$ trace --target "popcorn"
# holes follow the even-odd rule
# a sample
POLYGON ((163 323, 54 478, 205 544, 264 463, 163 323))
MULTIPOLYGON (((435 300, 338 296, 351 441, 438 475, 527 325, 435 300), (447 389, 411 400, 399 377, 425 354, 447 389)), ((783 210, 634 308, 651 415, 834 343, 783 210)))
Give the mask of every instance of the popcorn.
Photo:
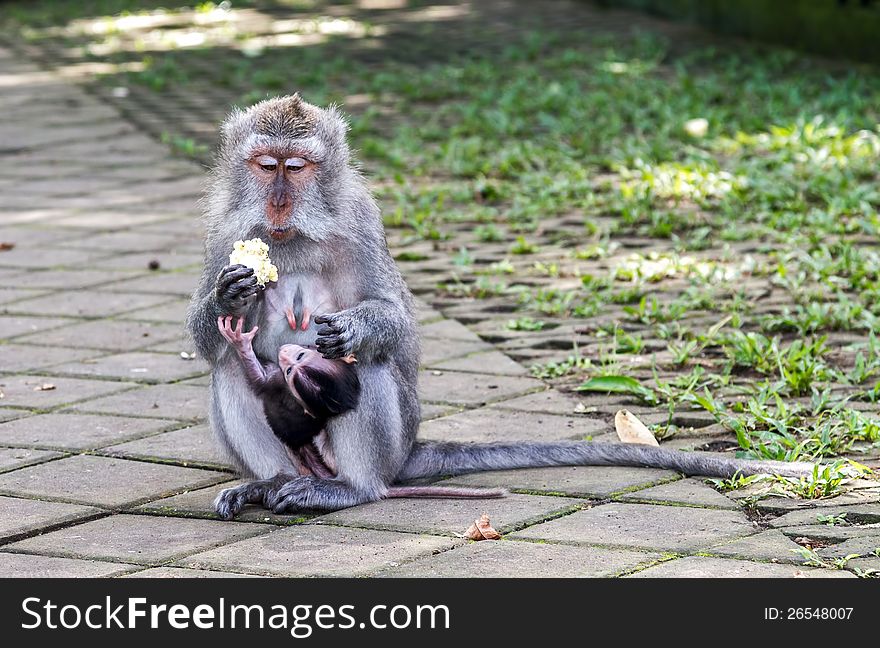
POLYGON ((274 282, 278 281, 278 271, 276 266, 272 264, 268 254, 269 246, 258 237, 247 241, 238 240, 234 244, 234 250, 229 259, 230 265, 241 264, 253 269, 258 283, 263 288, 268 281, 274 282))

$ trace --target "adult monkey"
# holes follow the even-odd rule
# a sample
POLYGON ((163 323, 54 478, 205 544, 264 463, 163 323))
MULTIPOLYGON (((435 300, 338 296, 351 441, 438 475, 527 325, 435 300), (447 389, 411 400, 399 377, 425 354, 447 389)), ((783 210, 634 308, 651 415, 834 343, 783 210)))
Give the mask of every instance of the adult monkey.
POLYGON ((412 298, 388 251, 379 209, 351 161, 346 139, 347 125, 337 108, 319 109, 295 95, 264 101, 244 111, 234 111, 223 124, 218 159, 204 202, 207 219, 204 274, 190 306, 187 325, 199 352, 212 366, 210 418, 212 428, 231 459, 253 482, 222 491, 214 504, 221 516, 231 518, 247 503, 261 503, 279 513, 305 508, 333 510, 383 498, 393 482, 406 479, 487 470, 556 465, 603 465, 663 467, 698 475, 723 476, 761 472, 804 474, 809 464, 747 461, 642 446, 575 442, 474 444, 414 443, 421 415, 417 394, 419 343, 412 298), (315 345, 327 359, 356 355, 362 392, 356 409, 329 420, 326 430, 338 473, 334 480, 301 474, 299 462, 274 435, 265 418, 259 397, 249 387, 240 364, 216 328, 220 315, 244 316, 249 328, 261 327, 253 349, 260 360, 275 358, 282 344, 315 345), (273 261, 279 269, 280 282, 262 292, 249 268, 225 265, 235 240, 269 236, 273 261), (267 300, 292 305, 296 328, 275 309, 265 307, 267 300))

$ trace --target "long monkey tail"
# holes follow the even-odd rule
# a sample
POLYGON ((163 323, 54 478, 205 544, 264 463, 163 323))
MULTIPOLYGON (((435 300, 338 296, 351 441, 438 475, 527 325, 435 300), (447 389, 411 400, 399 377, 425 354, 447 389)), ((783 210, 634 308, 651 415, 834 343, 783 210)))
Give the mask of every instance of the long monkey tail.
POLYGON ((440 442, 417 442, 397 478, 401 480, 507 469, 556 466, 625 466, 670 469, 689 475, 717 477, 731 477, 738 473, 744 475, 767 473, 798 477, 810 474, 814 467, 812 463, 747 460, 724 457, 714 453, 681 451, 634 444, 620 444, 572 441, 568 442, 462 443, 440 442))

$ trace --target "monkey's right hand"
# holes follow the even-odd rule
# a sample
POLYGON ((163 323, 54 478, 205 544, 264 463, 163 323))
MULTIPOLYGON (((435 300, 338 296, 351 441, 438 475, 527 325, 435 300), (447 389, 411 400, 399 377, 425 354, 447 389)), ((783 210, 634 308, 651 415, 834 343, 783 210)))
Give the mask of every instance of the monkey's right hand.
POLYGON ((260 289, 253 269, 240 264, 225 266, 218 275, 215 286, 215 296, 218 307, 221 313, 230 313, 236 315, 241 315, 249 308, 256 299, 260 289))

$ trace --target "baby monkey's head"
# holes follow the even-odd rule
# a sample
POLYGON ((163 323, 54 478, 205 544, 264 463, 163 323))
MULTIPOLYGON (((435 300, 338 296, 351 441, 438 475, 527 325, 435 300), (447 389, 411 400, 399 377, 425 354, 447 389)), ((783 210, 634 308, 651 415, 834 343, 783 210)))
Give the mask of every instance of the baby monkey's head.
POLYGON ((353 409, 357 406, 360 393, 360 384, 354 360, 349 358, 334 360, 326 359, 316 350, 293 344, 286 344, 279 349, 278 362, 287 385, 292 395, 308 414, 316 418, 326 419, 353 409))

